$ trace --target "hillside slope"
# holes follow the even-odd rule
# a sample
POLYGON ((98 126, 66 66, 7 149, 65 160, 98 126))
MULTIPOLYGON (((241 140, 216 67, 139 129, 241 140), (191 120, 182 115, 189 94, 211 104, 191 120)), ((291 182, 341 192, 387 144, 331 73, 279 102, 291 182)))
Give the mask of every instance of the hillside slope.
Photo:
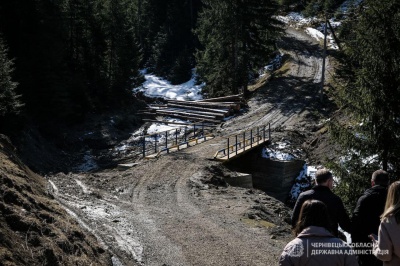
POLYGON ((79 225, 47 191, 48 182, 42 177, 34 173, 23 164, 17 157, 14 148, 7 137, 0 135, 0 209, 1 213, 0 220, 0 265, 94 265, 111 265, 111 257, 109 252, 100 244, 94 236, 81 229, 79 225))

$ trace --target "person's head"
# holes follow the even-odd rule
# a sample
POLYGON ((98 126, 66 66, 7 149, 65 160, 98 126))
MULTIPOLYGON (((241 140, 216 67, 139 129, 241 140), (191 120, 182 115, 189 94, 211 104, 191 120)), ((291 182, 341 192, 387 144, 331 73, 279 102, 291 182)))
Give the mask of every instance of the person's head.
POLYGON ((380 170, 375 171, 372 175, 371 181, 371 185, 373 186, 377 185, 384 186, 388 186, 389 180, 389 174, 385 171, 380 169, 380 170))
POLYGON ((397 223, 400 223, 400 181, 396 181, 389 186, 388 193, 386 201, 384 213, 382 214, 382 218, 385 218, 392 215, 396 215, 395 216, 397 223))
POLYGON ((316 200, 306 200, 303 204, 301 208, 299 218, 297 222, 296 226, 294 230, 296 237, 301 231, 310 226, 317 226, 326 228, 329 231, 331 227, 331 223, 326 205, 322 201, 316 200))
POLYGON ((317 185, 322 186, 326 186, 330 188, 331 190, 333 187, 333 176, 331 172, 324 168, 316 171, 315 178, 317 185))

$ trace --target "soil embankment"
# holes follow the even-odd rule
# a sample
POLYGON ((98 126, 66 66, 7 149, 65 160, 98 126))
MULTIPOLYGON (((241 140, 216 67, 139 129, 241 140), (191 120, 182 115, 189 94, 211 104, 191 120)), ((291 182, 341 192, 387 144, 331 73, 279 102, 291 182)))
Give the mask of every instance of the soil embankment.
POLYGON ((107 247, 98 243, 96 238, 81 227, 48 192, 47 188, 48 184, 44 178, 34 173, 19 160, 11 143, 4 135, 0 135, 0 209, 1 213, 0 222, 0 265, 88 265, 94 264, 99 265, 111 265, 111 254, 106 251, 107 247))

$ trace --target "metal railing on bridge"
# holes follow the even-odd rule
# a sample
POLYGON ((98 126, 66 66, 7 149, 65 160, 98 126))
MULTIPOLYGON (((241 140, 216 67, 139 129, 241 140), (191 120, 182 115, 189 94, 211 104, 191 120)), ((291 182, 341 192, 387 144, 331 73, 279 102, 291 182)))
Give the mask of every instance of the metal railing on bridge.
POLYGON ((207 140, 213 136, 209 131, 214 126, 201 122, 190 124, 169 130, 157 133, 146 135, 141 138, 142 148, 142 156, 145 158, 150 158, 158 156, 162 152, 168 153, 172 150, 179 150, 190 146, 207 140))
POLYGON ((214 156, 214 159, 224 161, 228 160, 237 155, 249 150, 266 142, 269 142, 271 138, 270 124, 268 124, 268 129, 265 125, 261 127, 255 127, 237 134, 229 135, 231 136, 226 137, 226 145, 224 148, 217 151, 214 156))

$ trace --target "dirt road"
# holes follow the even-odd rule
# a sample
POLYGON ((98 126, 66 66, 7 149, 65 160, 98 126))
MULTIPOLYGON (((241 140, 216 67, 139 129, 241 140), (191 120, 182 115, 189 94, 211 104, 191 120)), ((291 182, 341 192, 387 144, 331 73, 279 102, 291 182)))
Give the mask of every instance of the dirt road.
POLYGON ((249 102, 249 109, 241 115, 228 121, 215 130, 216 138, 202 144, 149 161, 140 161, 138 165, 126 171, 106 170, 93 173, 60 174, 49 176, 49 188, 60 201, 84 226, 98 237, 114 255, 114 265, 249 265, 275 265, 284 246, 291 237, 284 219, 290 211, 281 203, 258 190, 231 187, 225 185, 219 171, 225 171, 218 163, 210 159, 221 144, 222 136, 252 127, 271 123, 273 140, 278 140, 282 138, 290 139, 293 145, 299 147, 311 137, 320 118, 313 114, 319 110, 319 106, 316 102, 321 65, 320 49, 306 34, 290 29, 282 40, 280 48, 285 53, 290 55, 290 60, 285 65, 287 72, 271 80, 269 84, 257 92, 249 102), (260 219, 260 209, 264 216, 260 219))

